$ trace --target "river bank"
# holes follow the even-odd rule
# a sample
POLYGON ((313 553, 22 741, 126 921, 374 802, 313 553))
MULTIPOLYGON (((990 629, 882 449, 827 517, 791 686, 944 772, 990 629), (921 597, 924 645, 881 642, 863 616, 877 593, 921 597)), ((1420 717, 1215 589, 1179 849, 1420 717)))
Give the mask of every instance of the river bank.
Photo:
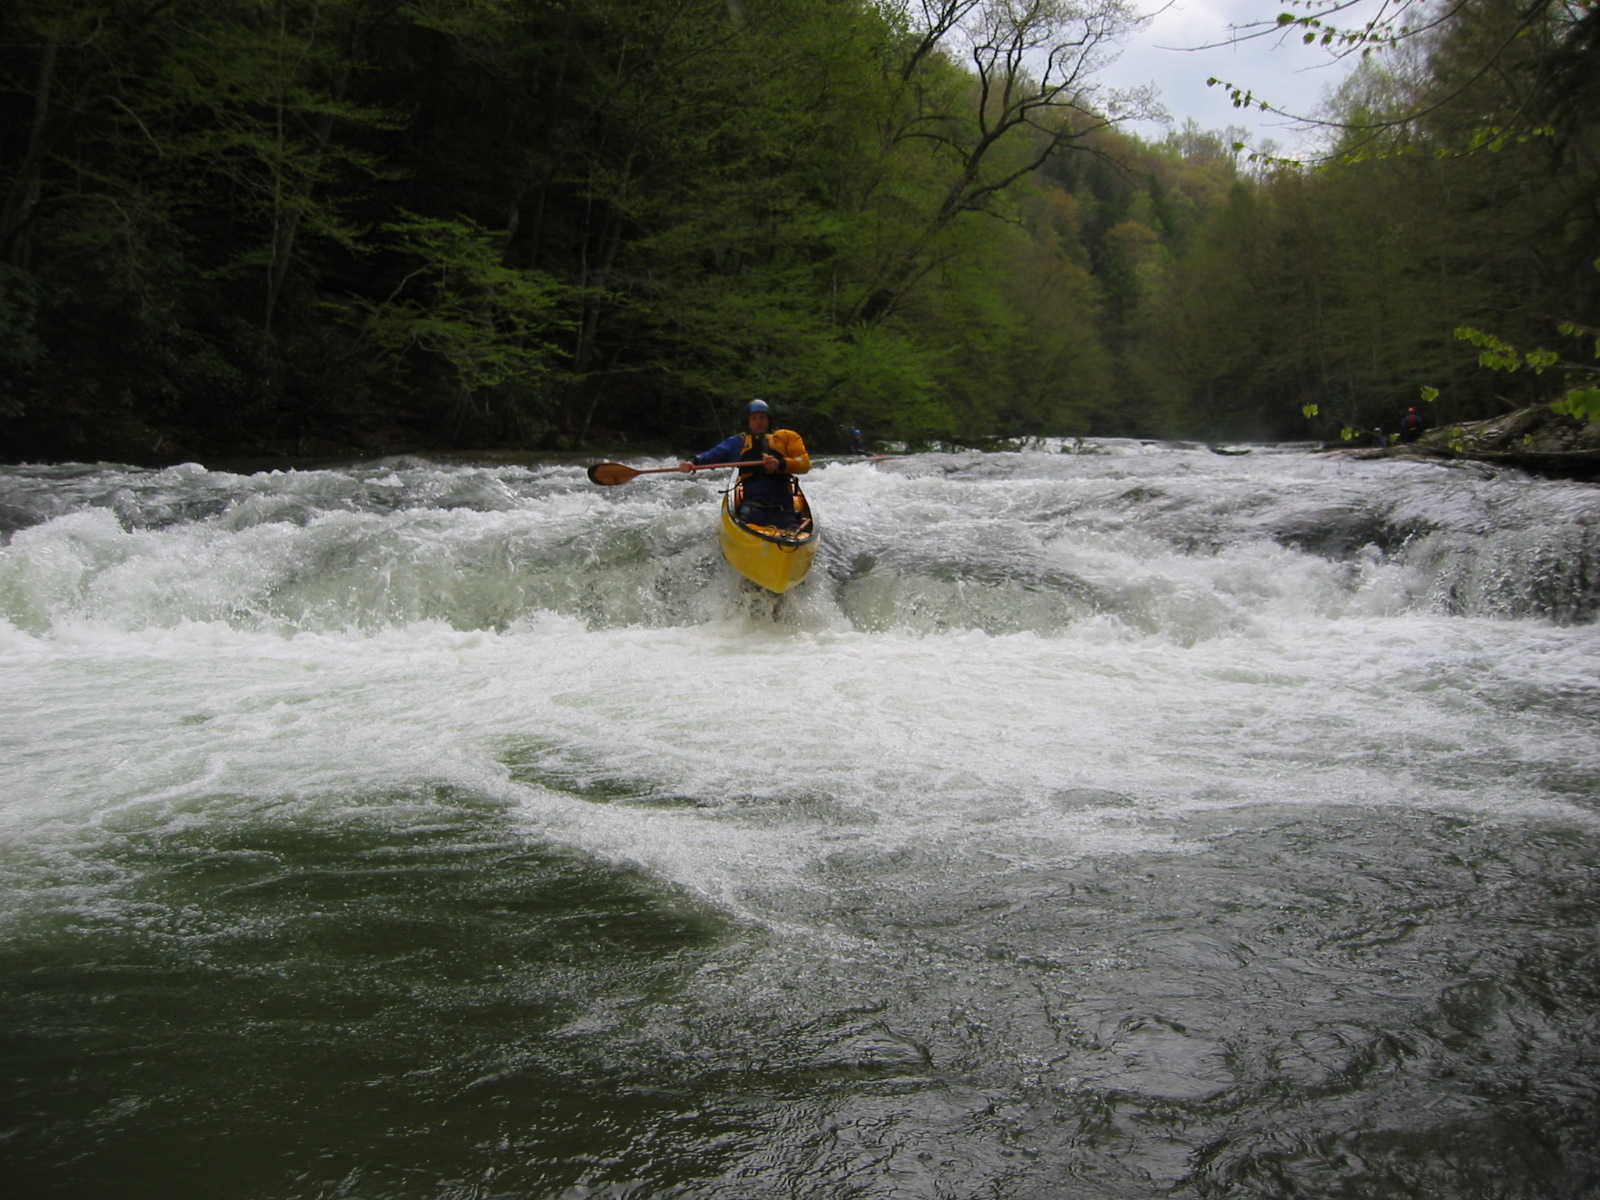
POLYGON ((1427 459, 1464 460, 1517 469, 1548 477, 1583 480, 1600 479, 1600 426, 1557 413, 1547 405, 1536 405, 1485 420, 1445 425, 1426 431, 1415 443, 1350 449, 1341 446, 1332 448, 1357 459, 1427 459))

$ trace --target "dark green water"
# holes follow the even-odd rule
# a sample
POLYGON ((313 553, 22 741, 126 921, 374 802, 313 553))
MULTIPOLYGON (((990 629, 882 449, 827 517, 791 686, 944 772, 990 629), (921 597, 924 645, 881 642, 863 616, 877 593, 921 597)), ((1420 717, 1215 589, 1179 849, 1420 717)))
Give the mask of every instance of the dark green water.
POLYGON ((320 828, 283 828, 264 814, 193 832, 122 838, 57 877, 118 876, 91 911, 51 905, 52 879, 39 878, 27 934, 8 941, 4 958, 6 1144, 15 1196, 983 1196, 1584 1195, 1594 1186, 1600 896, 1583 839, 1550 831, 1509 846, 1465 821, 1340 810, 1235 812, 1205 839, 1203 858, 1131 855, 1049 870, 961 855, 827 864, 829 947, 748 926, 649 878, 535 844, 459 796, 380 797, 320 828))

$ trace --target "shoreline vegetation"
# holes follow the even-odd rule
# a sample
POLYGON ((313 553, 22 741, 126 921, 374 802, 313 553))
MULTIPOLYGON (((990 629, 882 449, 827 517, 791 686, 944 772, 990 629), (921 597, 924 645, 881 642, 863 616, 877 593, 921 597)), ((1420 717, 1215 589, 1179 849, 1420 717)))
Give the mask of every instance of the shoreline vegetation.
POLYGON ((1362 459, 1422 459, 1471 462, 1515 469, 1543 476, 1581 480, 1600 480, 1600 424, 1584 421, 1556 412, 1546 403, 1481 421, 1465 422, 1426 431, 1414 443, 1377 447, 1332 446, 1328 449, 1362 459))
MULTIPOLYGON (((172 0, 140 11, 90 0, 16 0, 0 8, 0 461, 324 461, 485 447, 547 454, 695 448, 729 431, 742 401, 761 395, 820 452, 844 449, 854 427, 874 443, 985 445, 992 434, 1240 442, 1335 441, 1341 429, 1391 431, 1417 397, 1436 431, 1554 400, 1572 380, 1593 380, 1600 313, 1600 4, 1472 0, 1426 34, 1391 39, 1333 97, 1325 153, 1314 167, 1288 164, 1235 129, 1180 128, 1153 142, 1123 132, 1154 98, 1099 88, 1095 68, 1137 25, 1120 0, 1028 7, 981 0, 682 0, 671 5, 355 0, 172 0)), ((1479 454, 1570 454, 1506 444, 1479 454)))
MULTIPOLYGON (((1309 450, 1362 460, 1433 461, 1509 468, 1544 477, 1582 481, 1600 481, 1600 425, 1555 412, 1549 405, 1538 405, 1494 418, 1425 431, 1414 443, 1377 446, 1351 442, 1301 443, 1309 450)), ((570 451, 520 447, 353 447, 343 454, 212 455, 128 463, 124 465, 160 468, 194 461, 208 469, 243 474, 281 470, 311 470, 348 466, 353 462, 414 458, 445 464, 480 466, 589 465, 600 455, 632 457, 641 461, 677 457, 677 450, 660 439, 628 444, 624 438, 610 444, 601 437, 593 446, 570 451)), ((1038 450, 1070 454, 1097 454, 1096 439, 1057 439, 1031 436, 982 438, 909 447, 890 453, 967 452, 998 453, 1038 450)), ((1207 443, 1186 439, 1143 439, 1166 441, 1223 456, 1248 456, 1264 443, 1207 443)), ((852 454, 818 453, 816 461, 856 461, 852 454)))

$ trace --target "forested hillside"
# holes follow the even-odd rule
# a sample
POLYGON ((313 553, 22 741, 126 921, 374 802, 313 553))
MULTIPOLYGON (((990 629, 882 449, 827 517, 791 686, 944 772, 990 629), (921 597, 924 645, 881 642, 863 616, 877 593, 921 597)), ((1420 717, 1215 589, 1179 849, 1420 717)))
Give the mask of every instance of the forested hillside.
POLYGON ((1439 389, 1433 420, 1471 418, 1560 393, 1559 370, 1488 373, 1457 326, 1589 363, 1600 306, 1600 15, 1593 0, 1470 0, 1437 28, 1370 59, 1343 89, 1328 163, 1313 171, 1250 158, 1237 132, 1186 128, 1153 145, 1118 130, 1149 101, 1097 88, 1095 74, 1137 16, 1119 0, 1027 5, 996 0, 11 0, 0 9, 0 458, 24 459, 322 455, 424 448, 698 445, 730 428, 739 401, 761 394, 823 449, 854 424, 873 438, 965 439, 1036 434, 1305 438, 1392 425, 1425 384, 1439 389))

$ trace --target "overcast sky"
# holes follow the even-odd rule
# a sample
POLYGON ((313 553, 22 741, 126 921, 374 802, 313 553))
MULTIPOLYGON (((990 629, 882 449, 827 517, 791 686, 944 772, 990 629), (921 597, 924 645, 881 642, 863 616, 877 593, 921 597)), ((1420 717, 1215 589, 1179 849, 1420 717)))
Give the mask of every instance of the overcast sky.
MULTIPOLYGON (((1129 37, 1117 62, 1097 76, 1097 82, 1116 87, 1155 84, 1161 102, 1173 118, 1173 128, 1181 129, 1186 118, 1193 118, 1203 129, 1220 131, 1229 126, 1246 126, 1256 140, 1272 139, 1283 154, 1307 147, 1312 138, 1275 115, 1233 108, 1226 88, 1205 86, 1208 77, 1217 76, 1244 87, 1280 107, 1297 112, 1314 112, 1359 59, 1354 55, 1333 66, 1327 51, 1301 44, 1298 33, 1283 37, 1275 35, 1205 51, 1186 49, 1228 40, 1229 26, 1273 19, 1288 7, 1279 0, 1173 0, 1148 26, 1129 37)), ((1165 135, 1162 126, 1140 122, 1125 127, 1146 140, 1159 140, 1165 135)), ((1142 0, 1145 11, 1155 11, 1161 0, 1142 0)))

